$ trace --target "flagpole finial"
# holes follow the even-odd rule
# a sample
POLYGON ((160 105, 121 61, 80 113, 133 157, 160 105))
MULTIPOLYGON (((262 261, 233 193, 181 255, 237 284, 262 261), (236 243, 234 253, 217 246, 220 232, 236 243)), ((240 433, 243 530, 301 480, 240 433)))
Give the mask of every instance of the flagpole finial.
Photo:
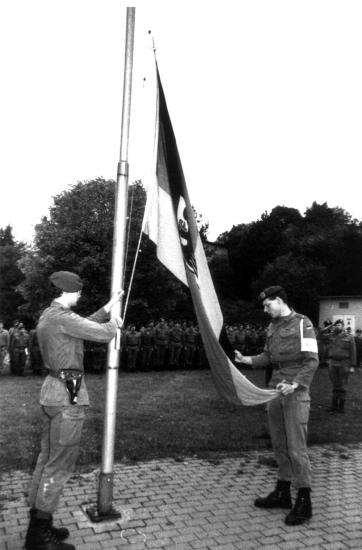
POLYGON ((153 37, 151 29, 150 31, 149 29, 148 33, 151 37, 152 41, 152 45, 154 53, 156 52, 156 49, 154 37, 153 37))

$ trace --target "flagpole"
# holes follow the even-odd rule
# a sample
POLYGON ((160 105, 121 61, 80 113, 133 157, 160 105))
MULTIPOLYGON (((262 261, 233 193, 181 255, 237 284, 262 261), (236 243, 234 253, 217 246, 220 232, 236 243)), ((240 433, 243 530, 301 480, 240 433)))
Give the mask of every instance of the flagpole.
MULTIPOLYGON (((122 287, 124 278, 126 229, 128 194, 128 149, 131 103, 132 79, 134 40, 135 14, 135 7, 127 7, 126 36, 124 76, 120 155, 117 172, 117 179, 115 197, 115 209, 113 243, 111 295, 122 287)), ((98 517, 104 519, 120 515, 112 509, 113 493, 113 474, 116 416, 118 376, 118 370, 120 363, 120 334, 108 344, 107 364, 106 397, 101 468, 98 493, 98 517)), ((112 309, 112 315, 120 315, 122 308, 122 303, 117 303, 112 309)))

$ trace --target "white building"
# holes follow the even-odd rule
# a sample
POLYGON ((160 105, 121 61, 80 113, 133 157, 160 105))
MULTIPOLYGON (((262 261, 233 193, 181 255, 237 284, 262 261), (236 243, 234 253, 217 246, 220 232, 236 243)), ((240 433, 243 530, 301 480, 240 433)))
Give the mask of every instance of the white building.
POLYGON ((325 296, 320 297, 319 306, 319 327, 323 327, 323 322, 330 319, 333 323, 338 319, 342 319, 344 322, 344 328, 350 327, 352 335, 358 329, 362 329, 362 296, 325 296))

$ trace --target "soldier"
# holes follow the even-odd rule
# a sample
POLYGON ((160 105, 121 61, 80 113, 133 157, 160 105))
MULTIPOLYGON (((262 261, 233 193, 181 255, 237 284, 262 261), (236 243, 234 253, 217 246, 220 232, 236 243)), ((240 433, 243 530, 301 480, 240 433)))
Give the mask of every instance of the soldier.
POLYGON ((201 369, 206 368, 207 364, 207 360, 205 350, 202 339, 200 331, 198 326, 196 325, 195 327, 196 339, 195 363, 197 367, 201 369))
POLYGON ((269 425, 274 453, 278 466, 278 479, 276 487, 267 497, 255 499, 255 506, 263 508, 292 508, 290 489, 291 482, 299 490, 294 506, 285 519, 286 525, 300 525, 312 516, 312 508, 310 496, 311 486, 311 468, 307 450, 307 427, 310 405, 309 387, 318 366, 318 351, 315 333, 311 321, 306 317, 293 311, 288 305, 286 291, 280 286, 273 286, 265 289, 259 296, 265 311, 271 316, 272 320, 268 328, 266 344, 263 352, 255 356, 243 356, 239 351, 235 351, 235 361, 257 367, 263 367, 270 363, 275 364, 271 382, 280 392, 280 396, 269 402, 267 408, 269 425))
POLYGON ((237 328, 235 336, 235 349, 243 353, 245 345, 245 332, 244 327, 241 323, 237 328))
POLYGON ((327 353, 329 364, 329 374, 333 389, 332 392, 332 404, 329 412, 336 412, 343 413, 346 396, 346 391, 350 369, 356 365, 356 347, 354 337, 347 334, 344 330, 344 322, 340 319, 335 322, 333 332, 329 335, 328 349, 327 353))
POLYGON ((69 531, 64 528, 58 529, 53 526, 53 514, 56 509, 63 487, 72 475, 78 454, 81 434, 89 399, 84 379, 83 354, 83 339, 106 343, 116 336, 117 328, 123 324, 120 316, 107 320, 112 307, 120 298, 122 291, 115 294, 105 306, 88 318, 83 318, 71 311, 78 301, 81 293, 82 282, 78 275, 67 271, 59 271, 51 275, 50 280, 56 288, 58 296, 42 314, 37 327, 38 340, 45 367, 49 372, 41 388, 40 398, 43 414, 43 427, 41 448, 28 495, 30 510, 30 521, 25 542, 25 550, 75 550, 75 546, 63 542, 69 535, 69 531))
POLYGON ((41 375, 43 372, 43 363, 41 355, 37 336, 36 329, 31 329, 29 333, 29 348, 30 362, 32 370, 35 375, 41 375))
POLYGON ((3 369, 4 365, 4 361, 5 357, 9 351, 9 335, 8 331, 4 329, 4 325, 2 320, 0 320, 0 371, 3 369))
POLYGON ((170 359, 169 362, 171 368, 176 368, 176 369, 180 367, 180 360, 184 342, 184 334, 180 322, 176 322, 169 332, 170 359))
POLYGON ((329 340, 331 332, 332 332, 333 324, 329 319, 323 322, 323 327, 319 329, 317 337, 318 341, 319 357, 320 363, 320 367, 328 367, 328 356, 329 340))
POLYGON ((14 356, 12 346, 12 341, 14 334, 18 333, 18 328, 20 321, 16 319, 15 321, 14 319, 13 325, 9 330, 9 347, 10 365, 10 369, 13 374, 15 374, 14 363, 14 356))
POLYGON ((29 335, 22 323, 19 323, 17 327, 13 332, 11 338, 10 348, 12 360, 12 365, 14 375, 22 376, 24 375, 26 360, 28 352, 29 340, 29 335))
POLYGON ((141 333, 141 370, 149 370, 152 366, 152 359, 154 347, 154 324, 151 320, 141 333))
POLYGON ((192 322, 189 322, 188 326, 184 333, 185 361, 185 368, 192 368, 194 365, 194 360, 196 348, 196 341, 197 339, 195 330, 192 322))
POLYGON ((235 350, 236 348, 236 327, 232 325, 232 326, 227 325, 225 328, 228 339, 231 345, 235 350))
POLYGON ((140 334, 136 330, 135 324, 131 324, 125 335, 125 344, 127 367, 129 370, 134 371, 136 368, 137 359, 140 347, 140 334))
POLYGON ((155 352, 154 365, 156 369, 163 369, 165 365, 165 359, 169 343, 169 337, 168 328, 163 318, 161 318, 155 329, 155 352))
POLYGON ((356 366, 357 368, 361 368, 362 364, 362 333, 361 329, 357 329, 356 332, 355 338, 356 350, 356 366))

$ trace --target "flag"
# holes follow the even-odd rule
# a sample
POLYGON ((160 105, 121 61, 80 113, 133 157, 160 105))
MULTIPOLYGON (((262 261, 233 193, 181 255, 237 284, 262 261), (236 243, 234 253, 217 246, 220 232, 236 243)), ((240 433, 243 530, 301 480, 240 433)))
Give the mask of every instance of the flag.
POLYGON ((235 366, 227 355, 225 346, 226 334, 223 325, 223 317, 208 266, 207 261, 188 193, 178 150, 157 66, 157 97, 155 135, 155 155, 154 178, 152 186, 148 193, 144 224, 144 231, 157 246, 157 257, 179 280, 189 287, 201 335, 215 385, 220 395, 232 404, 254 405, 264 403, 276 397, 280 393, 275 390, 267 390, 259 388, 250 382, 235 366))

